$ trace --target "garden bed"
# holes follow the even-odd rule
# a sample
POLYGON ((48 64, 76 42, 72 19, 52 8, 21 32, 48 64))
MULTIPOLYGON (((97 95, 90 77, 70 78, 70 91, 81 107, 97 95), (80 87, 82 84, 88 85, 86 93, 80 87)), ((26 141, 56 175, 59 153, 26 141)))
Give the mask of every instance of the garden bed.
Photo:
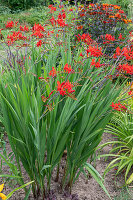
POLYGON ((22 21, 15 18, 3 23, 0 30, 1 42, 0 52, 2 52, 0 64, 0 123, 5 129, 6 135, 4 139, 6 147, 2 146, 0 157, 5 163, 1 164, 1 171, 0 196, 3 200, 7 199, 28 200, 57 200, 66 199, 81 200, 85 199, 92 200, 103 199, 108 200, 110 196, 114 200, 119 199, 129 200, 133 199, 127 194, 128 188, 126 187, 125 197, 122 197, 121 192, 124 191, 124 185, 129 185, 133 182, 132 175, 133 160, 132 153, 133 141, 132 132, 133 128, 132 124, 133 118, 132 112, 133 86, 132 78, 133 72, 133 49, 132 40, 133 32, 129 31, 132 20, 129 19, 119 5, 107 4, 94 4, 73 6, 61 3, 62 4, 49 5, 45 13, 48 19, 46 21, 42 11, 38 10, 34 16, 29 13, 30 20, 25 19, 22 15, 22 21), (95 152, 100 142, 105 146, 99 152, 95 152), (105 177, 105 182, 102 176, 106 171, 106 166, 110 163, 108 171, 105 177), (110 151, 112 157, 105 158, 110 151), (34 19, 36 15, 39 17, 39 21, 34 19), (27 192, 26 198, 22 188, 27 192), (42 18, 45 22, 40 21, 42 18), (119 173, 116 177, 116 172, 119 173))
MULTIPOLYGON (((51 189, 52 187, 51 198, 47 199, 49 200, 72 200, 70 199, 77 200, 109 200, 109 198, 98 184, 93 177, 90 176, 87 180, 83 174, 81 174, 78 180, 73 186, 71 195, 67 192, 65 190, 64 195, 61 191, 60 186, 58 182, 55 182, 55 178, 56 176, 54 172, 53 176, 51 189)), ((124 177, 123 173, 119 174, 119 176, 115 177, 115 172, 117 172, 113 169, 106 175, 104 184, 110 195, 113 200, 116 196, 119 196, 123 191, 124 190, 120 188, 124 183, 124 177)), ((100 160, 96 160, 96 168, 100 175, 103 175, 104 171, 111 160, 111 158, 108 158, 105 162, 105 158, 101 158, 100 160)), ((19 190, 9 199, 14 200, 24 200, 25 195, 23 190, 19 190)), ((12 183, 12 188, 7 184, 6 183, 5 186, 4 193, 7 194, 12 191, 14 187, 18 187, 20 185, 13 185, 12 183)), ((104 133, 103 138, 101 143, 109 142, 112 138, 112 136, 106 133, 104 133)), ((111 145, 108 145, 101 150, 101 155, 103 154, 107 154, 112 149, 111 145)), ((9 167, 7 166, 3 166, 2 170, 2 174, 9 174, 9 167)), ((5 138, 6 142, 6 147, 8 152, 12 152, 7 138, 5 138)), ((121 199, 126 200, 132 200, 132 197, 127 197, 130 195, 126 194, 128 195, 125 194, 125 199, 124 197, 121 199)), ((24 170, 23 169, 23 174, 25 178, 25 183, 29 181, 24 170)), ((133 195, 133 190, 131 187, 130 194, 133 195)), ((29 198, 29 200, 33 200, 33 198, 31 194, 29 198)), ((39 197, 38 200, 42 200, 39 197)), ((63 167, 63 163, 62 161, 62 165, 63 167)))

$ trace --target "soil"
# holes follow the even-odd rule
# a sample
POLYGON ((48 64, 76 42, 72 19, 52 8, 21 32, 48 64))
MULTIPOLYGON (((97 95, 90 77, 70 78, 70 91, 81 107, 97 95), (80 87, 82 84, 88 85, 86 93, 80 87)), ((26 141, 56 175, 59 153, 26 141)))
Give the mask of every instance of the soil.
MULTIPOLYGON (((92 176, 87 179, 82 173, 76 183, 73 186, 71 195, 67 192, 61 193, 59 183, 55 182, 55 177, 53 173, 52 187, 52 191, 47 200, 109 200, 109 198, 92 176)), ((121 190, 120 188, 119 190, 119 186, 122 186, 124 183, 124 174, 121 173, 116 179, 115 175, 115 171, 114 169, 109 172, 106 175, 104 184, 110 195, 112 199, 120 194, 121 190)), ((96 160, 96 168, 100 175, 103 175, 105 169, 110 162, 112 158, 108 158, 105 162, 105 158, 101 158, 100 160, 96 160)), ((25 195, 23 190, 18 190, 20 191, 15 192, 11 198, 9 199, 14 200, 24 200, 25 195)), ((7 195, 10 192, 15 188, 19 186, 12 182, 11 185, 14 187, 9 186, 9 185, 8 181, 5 185, 4 189, 2 192, 7 195)), ((109 141, 112 140, 112 136, 110 134, 104 133, 103 138, 101 143, 104 143, 109 141)), ((101 154, 107 154, 111 150, 112 146, 108 145, 101 150, 101 154)), ((7 166, 3 166, 1 174, 9 174, 9 167, 7 166)), ((12 152, 8 141, 6 137, 6 148, 8 152, 12 152)), ((28 179, 24 170, 23 171, 23 175, 25 178, 25 183, 27 183, 28 179)), ((131 197, 128 198, 128 200, 133 200, 133 190, 131 187, 131 197)), ((32 193, 28 199, 33 200, 32 193)), ((2 182, 2 178, 0 178, 0 185, 2 182)), ((37 200, 43 200, 39 198, 38 198, 37 200)))

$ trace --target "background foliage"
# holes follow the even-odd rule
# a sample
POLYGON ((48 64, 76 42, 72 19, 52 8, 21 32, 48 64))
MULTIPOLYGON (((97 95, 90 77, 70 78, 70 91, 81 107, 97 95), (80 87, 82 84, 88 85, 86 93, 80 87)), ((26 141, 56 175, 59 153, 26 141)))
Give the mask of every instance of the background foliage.
POLYGON ((6 6, 8 7, 12 10, 22 10, 27 9, 33 6, 37 6, 43 4, 41 3, 47 4, 47 0, 45 1, 41 0, 35 1, 37 0, 0 0, 0 2, 1 4, 6 6))

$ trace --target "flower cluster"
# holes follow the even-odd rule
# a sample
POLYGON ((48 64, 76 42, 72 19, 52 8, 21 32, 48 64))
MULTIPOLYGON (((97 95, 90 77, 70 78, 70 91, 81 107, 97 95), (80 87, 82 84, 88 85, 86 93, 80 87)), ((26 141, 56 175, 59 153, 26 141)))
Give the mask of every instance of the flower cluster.
POLYGON ((98 68, 102 66, 102 64, 100 64, 100 58, 97 63, 96 61, 95 63, 95 59, 92 59, 91 65, 89 66, 96 66, 94 67, 98 68))
POLYGON ((57 21, 52 15, 52 19, 51 17, 50 21, 52 25, 53 26, 57 26, 58 25, 60 27, 64 27, 69 25, 67 23, 66 25, 65 18, 66 20, 66 15, 64 11, 63 14, 59 13, 58 16, 57 21))
POLYGON ((56 11, 56 7, 52 6, 54 5, 49 5, 48 8, 49 8, 51 13, 55 12, 56 11))
POLYGON ((93 46, 89 45, 89 47, 86 51, 87 53, 87 57, 90 52, 90 55, 95 57, 99 57, 103 55, 102 50, 102 48, 97 46, 93 46))
POLYGON ((64 69, 65 72, 69 73, 73 71, 71 67, 72 66, 67 64, 69 63, 65 64, 64 69))
POLYGON ((127 74, 133 75, 133 65, 129 65, 128 63, 124 64, 119 64, 118 69, 117 67, 118 70, 127 74))
POLYGON ((41 47, 42 43, 42 40, 39 40, 36 45, 37 47, 41 47))
POLYGON ((105 37, 105 42, 104 40, 103 44, 106 44, 111 42, 114 42, 116 40, 115 37, 110 34, 106 34, 105 37))
POLYGON ((116 24, 117 21, 121 21, 125 23, 129 23, 133 21, 128 19, 127 19, 126 15, 122 9, 121 11, 121 7, 116 5, 108 4, 91 4, 93 3, 89 4, 90 5, 86 7, 84 6, 85 7, 80 7, 79 12, 80 17, 84 16, 86 16, 82 14, 85 13, 91 16, 95 16, 97 19, 99 15, 100 16, 100 20, 105 24, 107 23, 111 23, 115 21, 116 24))
POLYGON ((53 66, 52 69, 49 73, 49 76, 55 77, 57 74, 56 70, 53 66))
POLYGON ((6 23, 5 26, 7 28, 13 28, 14 26, 14 22, 12 21, 10 21, 6 23))
MULTIPOLYGON (((108 44, 114 44, 118 42, 116 41, 120 40, 123 42, 125 38, 124 38, 121 33, 118 37, 118 40, 114 37, 116 36, 118 32, 123 31, 126 25, 124 25, 132 22, 132 20, 127 19, 127 17, 123 10, 121 10, 121 7, 116 5, 108 4, 103 4, 99 3, 93 4, 91 3, 87 6, 80 6, 78 10, 78 17, 79 21, 77 22, 78 26, 78 27, 83 26, 83 33, 87 33, 89 32, 92 36, 92 38, 96 40, 99 43, 103 45, 108 44), (103 39, 100 37, 103 36, 103 39)), ((110 46, 110 50, 109 48, 105 51, 108 51, 108 54, 112 54, 112 50, 110 46)))
POLYGON ((7 40, 8 38, 7 43, 9 45, 10 45, 14 43, 15 41, 20 40, 27 40, 27 37, 23 35, 20 31, 16 32, 18 31, 13 31, 13 34, 7 36, 7 40))
POLYGON ((123 47, 123 49, 119 49, 121 48, 119 47, 116 48, 116 52, 113 57, 116 58, 121 55, 124 56, 125 59, 128 60, 133 60, 133 46, 129 46, 131 47, 123 47))
POLYGON ((85 33, 81 35, 80 34, 76 35, 78 42, 82 41, 83 42, 87 44, 88 45, 92 44, 93 42, 93 41, 90 34, 87 33, 86 35, 85 33))
POLYGON ((45 36, 43 35, 45 34, 41 33, 45 31, 43 26, 40 24, 36 24, 36 22, 32 29, 33 33, 30 35, 33 36, 40 38, 43 38, 45 36))
POLYGON ((20 31, 28 32, 29 31, 29 27, 25 25, 24 27, 21 26, 19 27, 20 31))
POLYGON ((70 93, 74 93, 76 91, 72 89, 74 87, 72 83, 71 82, 70 83, 68 79, 65 83, 65 81, 61 83, 58 81, 57 82, 57 91, 61 94, 59 95, 65 96, 63 95, 68 95, 69 97, 70 93))
POLYGON ((40 24, 36 24, 36 22, 32 29, 34 33, 36 31, 40 31, 44 32, 45 31, 44 27, 40 24))
POLYGON ((114 110, 121 111, 126 111, 127 109, 125 106, 119 103, 115 103, 114 105, 113 101, 111 106, 114 110))

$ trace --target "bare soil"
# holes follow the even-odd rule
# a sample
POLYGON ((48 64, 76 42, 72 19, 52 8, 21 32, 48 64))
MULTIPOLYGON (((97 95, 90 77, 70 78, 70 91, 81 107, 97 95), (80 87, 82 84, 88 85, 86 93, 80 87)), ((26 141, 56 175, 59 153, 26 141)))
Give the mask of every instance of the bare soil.
MULTIPOLYGON (((72 190, 72 194, 70 196, 67 192, 61 193, 60 187, 59 183, 55 182, 55 175, 53 174, 52 186, 52 190, 51 194, 47 200, 109 200, 109 198, 92 176, 87 179, 82 173, 76 183, 73 186, 72 190)), ((115 170, 113 169, 106 175, 104 184, 110 195, 113 200, 115 198, 114 197, 118 196, 121 190, 121 189, 118 188, 124 184, 124 175, 122 172, 116 179, 115 174, 115 170)), ((108 158, 105 162, 105 158, 101 158, 100 160, 96 160, 96 168, 100 175, 103 175, 105 169, 110 162, 112 158, 108 158)), ((24 200, 25 195, 23 190, 18 190, 20 191, 15 192, 13 196, 9 199, 14 200, 24 200)), ((10 192, 15 188, 19 186, 12 182, 12 188, 11 185, 10 187, 8 181, 5 185, 4 189, 2 192, 7 195, 10 192)), ((103 138, 101 143, 104 143, 109 141, 112 140, 112 136, 106 133, 104 133, 103 138)), ((105 147, 101 150, 101 154, 107 154, 111 150, 112 146, 110 145, 105 147)), ((9 167, 7 166, 3 166, 1 174, 9 174, 9 167)), ((11 150, 10 146, 6 137, 6 148, 9 153, 11 150)), ((23 174, 25 178, 25 182, 28 182, 28 178, 26 175, 25 171, 23 171, 23 174)), ((131 187, 131 197, 127 200, 133 200, 133 190, 131 187)), ((33 200, 32 193, 28 199, 33 200)), ((0 184, 3 182, 2 178, 0 178, 0 184)), ((42 200, 39 197, 38 200, 42 200)), ((121 199, 124 200, 126 199, 121 199)))

